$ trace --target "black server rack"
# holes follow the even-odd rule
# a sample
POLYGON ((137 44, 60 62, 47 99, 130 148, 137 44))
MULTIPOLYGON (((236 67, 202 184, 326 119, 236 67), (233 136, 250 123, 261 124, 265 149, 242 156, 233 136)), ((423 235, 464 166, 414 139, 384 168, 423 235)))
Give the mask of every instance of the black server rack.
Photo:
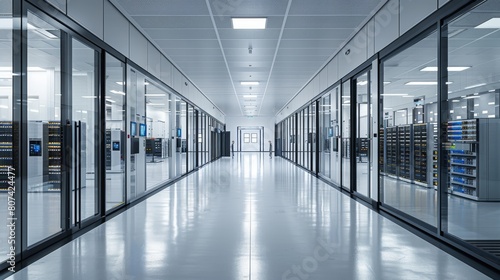
POLYGON ((404 125, 398 127, 397 133, 398 151, 399 152, 398 157, 398 172, 399 178, 410 180, 412 179, 411 169, 412 155, 411 149, 412 147, 412 125, 404 125))
POLYGON ((0 191, 7 191, 9 186, 8 181, 8 172, 10 167, 14 167, 13 154, 13 127, 12 122, 2 121, 0 124, 0 191))
POLYGON ((388 127, 386 130, 386 135, 387 143, 386 147, 387 151, 386 150, 387 164, 386 171, 388 175, 390 175, 397 176, 398 174, 398 148, 398 144, 397 137, 398 127, 388 127))

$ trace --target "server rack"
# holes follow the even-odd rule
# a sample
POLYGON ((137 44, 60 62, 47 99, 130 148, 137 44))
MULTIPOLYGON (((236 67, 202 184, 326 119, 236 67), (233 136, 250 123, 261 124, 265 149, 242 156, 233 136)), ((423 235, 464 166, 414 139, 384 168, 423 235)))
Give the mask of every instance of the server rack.
POLYGON ((500 189, 497 183, 500 179, 500 175, 498 171, 498 159, 500 154, 495 146, 500 136, 500 119, 469 119, 471 120, 452 121, 448 122, 447 127, 449 146, 449 191, 455 195, 479 201, 500 201, 500 189))
POLYGON ((399 156, 398 157, 398 170, 400 179, 405 179, 405 181, 411 182, 412 177, 412 173, 411 162, 413 162, 412 157, 413 159, 412 150, 412 125, 404 125, 398 127, 397 139, 398 145, 399 156))
POLYGON ((0 191, 7 191, 9 186, 8 182, 8 175, 9 167, 14 167, 13 154, 13 126, 12 122, 6 121, 2 121, 0 124, 0 191))

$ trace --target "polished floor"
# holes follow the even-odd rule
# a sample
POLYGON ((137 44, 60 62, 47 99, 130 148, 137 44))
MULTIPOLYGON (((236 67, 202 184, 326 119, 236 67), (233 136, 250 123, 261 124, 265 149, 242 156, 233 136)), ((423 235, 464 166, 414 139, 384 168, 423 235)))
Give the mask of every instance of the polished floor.
POLYGON ((490 279, 478 271, 371 210, 281 158, 271 158, 265 153, 241 153, 232 158, 223 158, 203 168, 37 261, 7 279, 230 279, 464 279, 490 279))

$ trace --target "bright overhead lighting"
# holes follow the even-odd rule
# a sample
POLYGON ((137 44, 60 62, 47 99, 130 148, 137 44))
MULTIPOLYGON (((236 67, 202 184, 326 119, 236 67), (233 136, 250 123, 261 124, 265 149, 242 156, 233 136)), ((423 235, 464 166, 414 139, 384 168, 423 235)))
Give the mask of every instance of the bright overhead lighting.
POLYGON ((382 108, 385 110, 392 110, 394 108, 384 108, 386 107, 382 108))
POLYGON ((145 94, 145 96, 150 97, 164 97, 167 95, 165 94, 145 94))
POLYGON ((388 93, 384 94, 381 94, 381 96, 407 96, 408 94, 392 93, 388 93))
MULTIPOLYGON (((446 69, 450 72, 458 72, 463 71, 470 68, 470 66, 450 66, 446 69)), ((428 72, 436 72, 438 71, 438 67, 430 66, 422 69, 419 71, 428 72)))
POLYGON ((0 108, 6 109, 10 108, 8 106, 4 105, 0 105, 0 108))
POLYGON ((361 86, 369 84, 368 83, 368 81, 359 81, 357 84, 361 86))
POLYGON ((466 87, 463 89, 469 89, 478 87, 486 85, 486 83, 479 83, 481 84, 477 84, 466 87))
POLYGON ((388 81, 384 81, 383 84, 390 84, 392 82, 388 81))
POLYGON ((488 105, 495 105, 495 102, 488 102, 488 105))
POLYGON ((500 29, 500 18, 492 18, 490 19, 475 27, 475 28, 482 29, 500 29))
MULTIPOLYGON (((145 105, 152 106, 163 106, 166 104, 162 103, 148 103, 145 105)), ((183 110, 181 111, 185 112, 185 110, 183 110)))
POLYGON ((232 21, 233 29, 266 29, 267 18, 232 18, 232 21))
POLYGON ((41 28, 39 28, 29 23, 27 25, 29 30, 32 30, 40 35, 41 35, 49 39, 56 39, 59 37, 46 30, 41 28))
POLYGON ((125 85, 125 82, 116 82, 116 84, 121 85, 125 85))
POLYGON ((455 103, 460 102, 459 100, 453 100, 451 101, 455 103))
POLYGON ((416 86, 421 85, 436 85, 439 83, 432 81, 433 82, 425 81, 415 81, 411 82, 408 82, 404 84, 407 85, 418 85, 416 86))
POLYGON ((125 95, 125 93, 121 91, 111 90, 109 91, 112 93, 121 95, 125 95))
POLYGON ((470 96, 463 98, 464 99, 471 99, 480 98, 480 96, 470 96))
POLYGON ((416 96, 409 95, 405 95, 400 97, 407 98, 413 98, 416 96))
POLYGON ((82 98, 89 99, 95 99, 98 97, 96 96, 81 96, 82 98))
POLYGON ((243 95, 243 98, 257 98, 257 96, 253 95, 243 95))
POLYGON ((251 82, 250 81, 246 82, 240 82, 241 85, 246 86, 250 86, 259 85, 259 82, 253 81, 255 82, 251 82))
POLYGON ((113 103, 116 103, 116 101, 110 99, 106 99, 106 101, 113 103))

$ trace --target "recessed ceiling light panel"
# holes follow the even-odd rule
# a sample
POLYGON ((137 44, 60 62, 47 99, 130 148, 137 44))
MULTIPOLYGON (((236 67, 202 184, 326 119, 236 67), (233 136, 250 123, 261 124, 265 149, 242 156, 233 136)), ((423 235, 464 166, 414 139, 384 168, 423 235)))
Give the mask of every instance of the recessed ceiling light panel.
POLYGON ((267 18, 232 18, 232 21, 233 29, 266 29, 267 18))

